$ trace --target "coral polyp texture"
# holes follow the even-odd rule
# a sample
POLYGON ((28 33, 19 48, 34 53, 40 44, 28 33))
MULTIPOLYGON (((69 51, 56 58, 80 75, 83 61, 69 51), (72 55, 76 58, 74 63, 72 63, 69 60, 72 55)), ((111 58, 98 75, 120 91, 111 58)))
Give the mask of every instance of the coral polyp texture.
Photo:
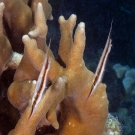
POLYGON ((106 93, 106 85, 101 83, 98 86, 94 92, 89 96, 90 91, 93 84, 94 73, 88 70, 83 59, 83 55, 85 46, 85 25, 83 22, 79 23, 73 36, 73 30, 76 24, 77 15, 72 14, 67 21, 63 16, 59 16, 59 20, 61 35, 58 53, 58 60, 56 60, 51 49, 47 50, 46 38, 48 27, 45 21, 53 19, 51 6, 47 0, 33 0, 30 2, 26 0, 11 0, 10 2, 7 0, 0 0, 0 42, 0 75, 5 70, 9 68, 16 69, 13 81, 9 86, 7 95, 10 102, 13 106, 19 110, 21 116, 13 130, 9 131, 9 135, 35 135, 36 129, 44 127, 44 134, 49 135, 109 135, 109 124, 106 122, 108 117, 108 101, 106 93), (36 88, 40 88, 34 100, 33 98, 36 88), (44 65, 44 60, 49 60, 45 66, 45 71, 41 70, 44 65), (46 90, 41 97, 39 97, 42 87, 46 90), (44 88, 44 81, 48 81, 46 86, 44 88), (47 80, 45 77, 48 68, 47 80), (36 103, 39 98, 41 98, 37 105, 36 103), (53 129, 48 131, 49 128, 53 129))

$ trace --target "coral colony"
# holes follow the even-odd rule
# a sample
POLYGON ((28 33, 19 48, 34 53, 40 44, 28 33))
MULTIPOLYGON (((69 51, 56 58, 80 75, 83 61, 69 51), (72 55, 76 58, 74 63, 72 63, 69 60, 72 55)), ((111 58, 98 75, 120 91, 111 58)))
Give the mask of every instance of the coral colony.
POLYGON ((106 62, 111 46, 111 39, 109 34, 106 45, 95 75, 91 71, 86 68, 83 58, 83 54, 85 45, 85 24, 82 22, 78 24, 74 36, 74 41, 72 37, 73 31, 76 24, 77 15, 72 14, 67 21, 63 16, 59 17, 60 30, 61 34, 58 53, 59 59, 56 61, 52 52, 46 43, 46 37, 48 29, 46 22, 48 20, 53 20, 51 4, 49 4, 47 0, 33 0, 29 2, 28 0, 4 0, 0 0, 0 70, 0 74, 9 68, 16 69, 13 82, 9 85, 7 96, 11 104, 21 112, 21 116, 16 125, 9 133, 9 135, 34 135, 37 129, 44 126, 45 129, 44 134, 49 135, 120 135, 120 124, 115 118, 108 113, 108 101, 106 93, 106 85, 101 83, 102 76, 106 62), (50 127, 54 130, 47 132, 50 127), (19 54, 23 51, 23 54, 19 54))

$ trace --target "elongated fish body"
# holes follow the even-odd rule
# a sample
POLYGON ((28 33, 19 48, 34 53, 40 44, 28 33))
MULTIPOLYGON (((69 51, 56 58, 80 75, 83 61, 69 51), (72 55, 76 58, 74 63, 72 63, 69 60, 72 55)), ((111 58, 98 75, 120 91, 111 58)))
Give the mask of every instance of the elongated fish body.
POLYGON ((50 64, 48 52, 49 50, 50 44, 50 42, 47 50, 45 59, 43 63, 43 65, 38 78, 34 92, 32 99, 32 108, 29 118, 31 117, 40 101, 44 92, 46 91, 47 87, 47 81, 48 73, 50 68, 50 64))
POLYGON ((111 22, 111 26, 109 34, 107 40, 104 50, 101 57, 95 73, 93 81, 90 92, 88 96, 88 99, 96 89, 101 82, 102 80, 105 69, 106 64, 108 56, 111 50, 112 45, 111 42, 112 42, 111 38, 112 24, 111 22))

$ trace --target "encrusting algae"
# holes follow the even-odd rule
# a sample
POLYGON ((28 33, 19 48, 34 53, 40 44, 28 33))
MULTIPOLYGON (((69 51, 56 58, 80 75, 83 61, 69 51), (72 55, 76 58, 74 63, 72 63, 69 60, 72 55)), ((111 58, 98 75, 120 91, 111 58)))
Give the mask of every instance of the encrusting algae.
MULTIPOLYGON (((1 30, 0 36, 1 40, 0 45, 0 74, 7 68, 17 68, 14 76, 14 80, 8 89, 8 98, 11 104, 21 112, 21 117, 13 130, 9 132, 9 135, 35 135, 36 129, 44 126, 46 135, 112 135, 113 130, 114 131, 113 135, 120 135, 120 129, 117 133, 113 128, 112 132, 109 132, 112 126, 107 120, 108 116, 108 101, 106 93, 106 85, 101 83, 97 87, 95 91, 88 97, 92 86, 94 75, 85 65, 83 58, 83 56, 85 45, 85 24, 82 22, 78 24, 73 39, 73 30, 76 24, 77 15, 72 14, 67 21, 63 16, 59 16, 59 20, 61 35, 58 53, 59 58, 57 62, 54 57, 53 52, 49 49, 47 57, 46 52, 47 52, 46 37, 48 29, 46 21, 53 19, 51 6, 47 0, 32 0, 30 5, 28 7, 29 0, 11 0, 10 2, 7 0, 0 0, 0 32, 1 30), (35 89, 36 86, 40 89, 45 88, 46 90, 41 97, 39 103, 35 107, 31 116, 32 104, 33 104, 32 100, 35 89), (44 60, 48 57, 50 65, 47 77, 48 79, 49 85, 45 86, 43 77, 46 72, 41 73, 44 60), (18 59, 13 59, 13 54, 17 51, 18 59), (55 128, 48 134, 47 132, 50 127, 55 128), (23 50, 23 55, 18 54, 23 50), (8 53, 3 53, 3 49, 7 52, 8 53), (42 75, 40 79, 39 73, 42 75)), ((37 95, 34 102, 37 102, 37 95)))

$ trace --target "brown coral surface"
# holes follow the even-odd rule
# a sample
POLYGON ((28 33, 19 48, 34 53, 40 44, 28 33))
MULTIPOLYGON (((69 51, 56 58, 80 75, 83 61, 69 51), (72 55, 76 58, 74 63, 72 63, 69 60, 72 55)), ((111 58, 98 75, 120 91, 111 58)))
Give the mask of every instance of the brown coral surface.
POLYGON ((11 0, 10 2, 7 0, 0 0, 2 8, 1 13, 1 30, 1 34, 0 38, 3 37, 0 43, 0 62, 2 63, 0 66, 0 71, 1 75, 4 70, 3 70, 11 59, 13 51, 24 53, 23 54, 22 58, 18 65, 14 75, 14 80, 10 85, 8 89, 8 98, 10 102, 15 108, 19 109, 21 116, 14 129, 8 133, 11 135, 34 135, 37 128, 44 126, 45 128, 44 134, 47 134, 50 127, 54 127, 54 129, 49 131, 50 135, 105 135, 106 120, 108 115, 108 101, 106 93, 106 88, 105 84, 100 84, 88 99, 91 88, 94 74, 86 68, 83 58, 83 54, 85 46, 85 24, 81 22, 78 24, 73 38, 73 30, 76 24, 76 15, 71 15, 67 21, 63 16, 59 16, 59 20, 61 35, 59 46, 58 55, 59 56, 58 61, 55 59, 51 50, 49 50, 49 55, 50 67, 48 75, 48 88, 42 97, 39 103, 31 117, 30 117, 32 106, 31 100, 33 95, 36 83, 38 86, 39 81, 36 81, 41 70, 44 60, 46 57, 46 37, 48 29, 46 22, 48 20, 52 20, 53 18, 51 14, 52 9, 50 5, 47 0, 34 0, 29 2, 26 0, 11 0), (9 53, 3 53, 3 48, 9 53), (4 47, 3 46, 4 40, 6 43, 4 47), (28 6, 27 3, 31 3, 28 6), (2 58, 1 53, 3 56, 2 58))

